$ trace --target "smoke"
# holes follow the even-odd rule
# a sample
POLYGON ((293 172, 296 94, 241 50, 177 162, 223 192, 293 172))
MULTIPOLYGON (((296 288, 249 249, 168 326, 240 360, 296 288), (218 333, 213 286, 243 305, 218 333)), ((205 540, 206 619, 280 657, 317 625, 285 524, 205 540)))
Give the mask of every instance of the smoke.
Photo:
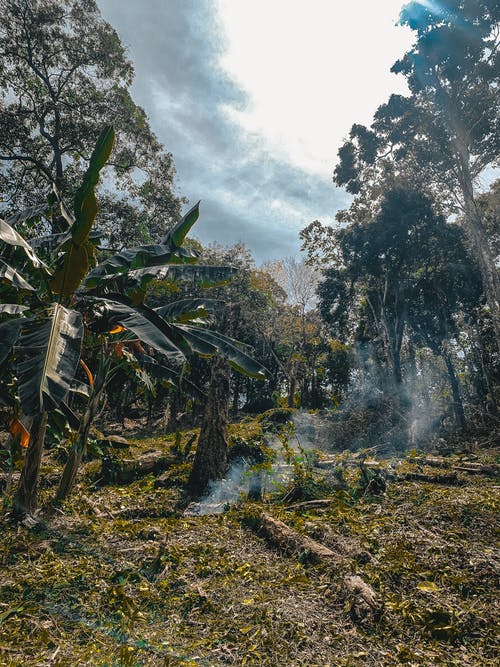
POLYGON ((227 506, 237 501, 245 491, 249 466, 241 460, 237 460, 230 468, 224 479, 215 481, 210 484, 209 491, 207 495, 198 501, 190 504, 186 510, 186 514, 196 515, 219 514, 225 511, 227 506))
MULTIPOLYGON (((190 504, 186 510, 185 514, 196 515, 221 514, 243 497, 248 497, 256 499, 286 486, 292 480, 294 469, 285 453, 282 441, 274 434, 270 433, 265 436, 265 445, 274 450, 276 455, 274 461, 268 467, 251 465, 252 463, 242 458, 235 461, 224 478, 211 483, 208 494, 198 501, 190 504)), ((288 450, 296 456, 298 460, 309 454, 311 449, 316 447, 316 442, 322 439, 322 434, 325 426, 324 421, 315 414, 299 413, 293 417, 294 428, 287 442, 288 450)))

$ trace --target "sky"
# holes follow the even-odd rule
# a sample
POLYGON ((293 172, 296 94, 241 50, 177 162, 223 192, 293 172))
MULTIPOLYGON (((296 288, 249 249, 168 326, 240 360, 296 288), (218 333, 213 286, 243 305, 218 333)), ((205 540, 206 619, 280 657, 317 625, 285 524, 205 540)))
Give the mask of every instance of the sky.
POLYGON ((335 212, 349 205, 350 197, 331 182, 338 150, 353 123, 370 124, 374 110, 394 92, 404 94, 407 90, 404 78, 390 74, 390 66, 411 46, 411 31, 396 25, 402 0, 147 0, 97 0, 103 16, 117 31, 137 72, 132 89, 133 100, 145 109, 154 132, 175 158, 177 192, 194 203, 201 198, 201 214, 194 233, 204 243, 232 244, 243 241, 258 263, 299 253, 299 231, 314 220, 335 225, 335 212))

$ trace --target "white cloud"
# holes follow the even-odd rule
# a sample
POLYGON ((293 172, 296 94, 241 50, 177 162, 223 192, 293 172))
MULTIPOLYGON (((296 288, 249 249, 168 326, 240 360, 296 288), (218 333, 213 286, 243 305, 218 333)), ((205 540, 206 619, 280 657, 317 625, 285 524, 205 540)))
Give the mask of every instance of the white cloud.
POLYGON ((220 105, 226 114, 247 133, 263 139, 274 155, 310 172, 325 175, 330 175, 337 151, 353 122, 369 124, 375 110, 393 92, 404 94, 407 90, 404 80, 390 73, 390 67, 411 45, 411 31, 395 24, 402 5, 401 0, 252 0, 218 0, 219 19, 226 33, 226 49, 220 64, 249 97, 247 108, 238 108, 229 103, 220 105))

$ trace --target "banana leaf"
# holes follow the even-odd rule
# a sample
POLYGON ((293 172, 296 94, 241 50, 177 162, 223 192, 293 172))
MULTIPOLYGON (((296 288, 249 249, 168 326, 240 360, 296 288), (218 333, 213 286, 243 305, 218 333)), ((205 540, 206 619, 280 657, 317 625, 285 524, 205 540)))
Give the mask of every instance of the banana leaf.
POLYGON ((237 347, 242 344, 233 339, 211 331, 197 327, 185 325, 171 325, 176 332, 182 335, 193 351, 204 356, 211 356, 216 353, 225 358, 234 369, 243 374, 259 380, 263 380, 267 369, 254 359, 237 347))
POLYGON ((184 354, 173 342, 170 337, 170 325, 151 309, 144 306, 135 307, 123 302, 107 299, 99 305, 97 312, 100 316, 92 329, 103 332, 111 330, 117 324, 134 333, 140 341, 154 348, 159 352, 180 362, 184 360, 184 354))
POLYGON ((132 270, 164 266, 168 264, 188 264, 196 262, 198 254, 195 250, 181 247, 182 242, 189 231, 199 217, 199 201, 164 238, 160 244, 152 244, 126 249, 113 255, 102 262, 89 273, 86 282, 86 286, 91 289, 96 287, 103 277, 126 273, 132 270))
MULTIPOLYGON (((137 353, 135 355, 140 365, 145 367, 155 378, 161 381, 166 381, 171 387, 177 387, 182 374, 180 368, 170 368, 160 363, 155 359, 149 355, 137 353)), ((182 384, 187 386, 191 391, 194 394, 201 397, 206 397, 203 391, 196 385, 182 376, 182 384)))
POLYGON ((193 320, 207 317, 209 313, 214 312, 217 308, 221 306, 223 302, 219 300, 197 298, 199 299, 184 299, 176 301, 154 309, 158 314, 168 322, 183 323, 187 323, 193 320))
POLYGON ((69 426, 74 431, 78 431, 80 426, 80 420, 76 414, 70 408, 65 401, 62 401, 59 407, 60 410, 66 418, 69 426))
POLYGON ((28 318, 15 318, 0 323, 0 366, 10 354, 19 336, 22 327, 28 320, 28 318))
POLYGON ((21 247, 30 260, 31 264, 36 268, 47 270, 47 267, 43 261, 38 258, 30 244, 26 241, 23 238, 15 229, 6 222, 0 218, 0 239, 8 245, 21 247))
POLYGON ((50 212, 50 206, 46 203, 32 206, 27 208, 8 217, 6 220, 7 223, 12 226, 18 224, 27 220, 36 220, 50 212))
POLYGON ((19 289, 27 290, 31 291, 35 291, 35 288, 30 285, 22 276, 17 270, 10 266, 0 259, 0 280, 4 280, 10 283, 15 287, 19 289))
POLYGON ((196 265, 172 265, 152 267, 130 271, 124 275, 116 276, 107 276, 103 278, 94 278, 91 273, 85 281, 83 288, 94 294, 124 293, 133 299, 134 303, 139 303, 143 302, 148 289, 153 281, 167 281, 175 286, 179 282, 193 282, 199 287, 205 288, 227 284, 238 270, 233 267, 227 267, 196 265))
POLYGON ((200 202, 198 201, 183 217, 166 235, 161 241, 161 244, 168 246, 172 249, 180 247, 188 233, 199 217, 199 206, 200 202))
MULTIPOLYGON (((34 238, 29 240, 30 246, 34 248, 41 248, 47 251, 52 251, 58 248, 71 239, 71 232, 65 232, 63 233, 57 233, 34 238)), ((90 230, 89 239, 95 243, 102 239, 103 233, 97 230, 90 230)))
POLYGON ((172 250, 164 245, 145 245, 123 250, 110 257, 102 262, 90 272, 87 280, 96 281, 101 277, 125 273, 130 270, 155 266, 162 266, 166 264, 183 264, 196 262, 198 255, 194 250, 182 248, 172 250))
POLYGON ((105 165, 111 153, 114 144, 115 136, 114 128, 111 126, 106 126, 102 131, 90 158, 89 165, 85 173, 82 184, 75 194, 74 205, 75 221, 71 229, 72 239, 76 245, 81 245, 86 241, 98 210, 95 192, 95 188, 98 183, 100 171, 105 165))
POLYGON ((59 304, 52 304, 44 317, 33 318, 26 321, 17 342, 15 350, 21 356, 17 366, 17 373, 19 380, 19 395, 22 411, 28 415, 36 415, 43 411, 57 408, 67 395, 75 375, 79 360, 83 333, 82 315, 76 311, 67 309, 59 304))
POLYGON ((78 288, 89 269, 90 263, 89 259, 93 256, 94 246, 89 240, 90 232, 98 210, 95 188, 99 179, 99 174, 110 154, 113 147, 115 134, 112 126, 107 126, 101 133, 90 159, 88 168, 84 176, 82 184, 75 194, 74 206, 75 214, 75 221, 70 229, 71 239, 69 246, 66 250, 63 263, 56 271, 50 284, 52 290, 63 297, 69 297, 78 288))
POLYGON ((90 386, 84 383, 73 380, 70 386, 70 392, 84 398, 90 398, 91 390, 90 386))
POLYGON ((13 315, 17 315, 22 313, 29 309, 30 307, 17 304, 7 303, 3 304, 0 304, 0 313, 5 313, 13 315))

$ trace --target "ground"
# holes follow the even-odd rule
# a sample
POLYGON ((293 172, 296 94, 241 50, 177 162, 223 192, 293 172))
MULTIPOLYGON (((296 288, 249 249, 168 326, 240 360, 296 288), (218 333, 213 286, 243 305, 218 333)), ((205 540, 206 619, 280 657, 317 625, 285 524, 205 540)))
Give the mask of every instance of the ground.
MULTIPOLYGON (((459 484, 449 485, 401 479, 401 472, 437 473, 416 460, 413 452, 399 467, 399 477, 374 495, 360 492, 358 467, 346 468, 347 489, 329 491, 330 507, 289 509, 279 491, 261 502, 242 501, 220 515, 186 516, 178 505, 189 464, 181 455, 171 470, 171 488, 155 488, 155 476, 149 475, 124 486, 101 484, 98 460, 87 463, 73 497, 32 529, 13 524, 4 516, 0 546, 0 664, 8 666, 143 665, 246 665, 278 667, 391 666, 492 666, 497 664, 499 550, 495 548, 499 498, 498 481, 487 475, 458 473, 459 484), (306 556, 280 553, 249 525, 248 517, 258 517, 262 509, 333 549, 345 545, 341 563, 308 565, 306 556), (385 604, 381 619, 371 623, 353 617, 350 598, 339 584, 346 573, 359 573, 385 604)), ((153 448, 170 452, 175 446, 172 437, 136 438, 128 457, 153 448)), ((259 433, 261 422, 248 420, 232 427, 232 435, 245 438, 259 433)), ((494 463, 495 450, 476 451, 474 461, 494 463)), ((49 453, 43 466, 50 475, 58 465, 49 453)), ((48 501, 54 488, 42 490, 42 501, 48 501)))

